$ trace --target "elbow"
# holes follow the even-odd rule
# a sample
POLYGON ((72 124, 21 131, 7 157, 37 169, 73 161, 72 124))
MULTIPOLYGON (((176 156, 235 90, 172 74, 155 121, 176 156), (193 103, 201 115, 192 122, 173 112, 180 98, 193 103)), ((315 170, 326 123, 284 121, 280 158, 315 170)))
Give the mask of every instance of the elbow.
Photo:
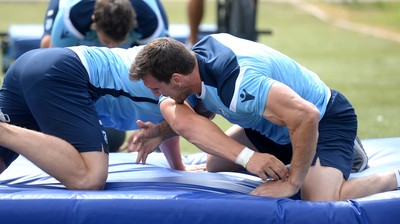
POLYGON ((304 109, 301 118, 302 116, 301 122, 297 125, 299 125, 298 128, 303 127, 301 128, 305 128, 311 133, 318 133, 318 129, 320 117, 320 113, 318 109, 312 104, 309 105, 311 106, 308 106, 304 109))
POLYGON ((313 105, 309 107, 306 113, 306 118, 308 123, 313 124, 318 125, 320 117, 320 113, 316 106, 314 105, 313 105))
POLYGON ((298 112, 300 112, 295 116, 293 116, 294 120, 291 124, 289 129, 295 130, 301 128, 307 128, 318 127, 320 117, 320 113, 316 106, 310 103, 305 103, 307 104, 303 104, 301 108, 298 112))

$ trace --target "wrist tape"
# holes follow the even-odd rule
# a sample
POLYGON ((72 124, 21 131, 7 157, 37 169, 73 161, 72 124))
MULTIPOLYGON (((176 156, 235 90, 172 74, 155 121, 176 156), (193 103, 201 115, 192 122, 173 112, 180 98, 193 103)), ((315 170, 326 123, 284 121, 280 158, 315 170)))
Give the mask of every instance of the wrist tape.
POLYGON ((245 147, 237 157, 235 161, 235 163, 242 166, 246 168, 246 166, 252 156, 253 156, 254 153, 255 152, 247 147, 245 147))
POLYGON ((396 176, 397 186, 398 184, 398 189, 400 189, 400 169, 394 171, 396 176))

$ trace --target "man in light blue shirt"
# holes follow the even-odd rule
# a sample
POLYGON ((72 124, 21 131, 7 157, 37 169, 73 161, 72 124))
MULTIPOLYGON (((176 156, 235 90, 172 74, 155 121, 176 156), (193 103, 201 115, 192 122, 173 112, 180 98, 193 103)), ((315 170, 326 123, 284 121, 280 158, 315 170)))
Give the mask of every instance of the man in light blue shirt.
POLYGON ((232 171, 244 169, 258 176, 266 182, 255 189, 251 194, 272 197, 291 197, 300 190, 302 199, 319 201, 340 200, 360 197, 397 188, 395 173, 391 172, 368 177, 348 180, 354 160, 354 144, 357 133, 357 117, 351 104, 342 94, 326 86, 314 73, 282 53, 262 44, 238 38, 228 34, 216 34, 203 37, 190 51, 181 43, 169 38, 160 38, 147 44, 137 56, 131 70, 131 79, 136 80, 143 80, 145 85, 153 91, 167 97, 159 104, 165 119, 174 131, 211 155, 207 158, 207 171, 232 171), (191 94, 195 94, 204 107, 213 112, 222 116, 235 125, 225 133, 209 120, 199 116, 182 102, 191 94), (285 167, 290 163, 290 171, 285 167), (374 185, 368 184, 374 181, 374 185))
MULTIPOLYGON (((133 82, 129 79, 129 67, 142 47, 136 47, 127 49, 115 48, 78 46, 78 47, 63 48, 37 49, 27 52, 17 59, 6 73, 0 93, 0 146, 0 174, 21 154, 70 189, 101 189, 106 181, 108 172, 108 139, 103 127, 111 127, 122 130, 136 130, 147 122, 162 123, 163 119, 158 106, 158 99, 141 81, 133 82)), ((186 168, 182 162, 179 149, 179 139, 175 137, 164 141, 160 146, 172 168, 182 170, 186 168)), ((135 152, 135 147, 130 149, 135 152)))

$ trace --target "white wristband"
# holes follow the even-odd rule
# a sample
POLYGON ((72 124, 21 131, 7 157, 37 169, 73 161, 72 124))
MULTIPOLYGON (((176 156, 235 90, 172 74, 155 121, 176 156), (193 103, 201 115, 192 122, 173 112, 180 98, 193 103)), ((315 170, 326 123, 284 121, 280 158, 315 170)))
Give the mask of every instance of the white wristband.
POLYGON ((394 171, 395 173, 397 183, 398 187, 397 189, 400 189, 400 169, 394 171))
POLYGON ((254 153, 255 152, 247 147, 245 147, 237 157, 235 161, 235 163, 242 166, 246 168, 246 166, 252 156, 253 156, 254 153))

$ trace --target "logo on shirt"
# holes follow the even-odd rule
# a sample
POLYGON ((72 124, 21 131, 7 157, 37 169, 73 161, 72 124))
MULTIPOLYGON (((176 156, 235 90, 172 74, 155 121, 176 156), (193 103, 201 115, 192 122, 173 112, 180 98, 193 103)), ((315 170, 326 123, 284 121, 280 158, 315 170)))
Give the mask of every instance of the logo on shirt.
POLYGON ((255 97, 247 92, 244 88, 243 91, 240 95, 240 97, 242 100, 241 102, 243 103, 244 102, 255 99, 255 97))
POLYGON ((68 37, 69 36, 69 32, 70 31, 66 30, 63 29, 61 33, 61 34, 60 38, 63 39, 68 37))

